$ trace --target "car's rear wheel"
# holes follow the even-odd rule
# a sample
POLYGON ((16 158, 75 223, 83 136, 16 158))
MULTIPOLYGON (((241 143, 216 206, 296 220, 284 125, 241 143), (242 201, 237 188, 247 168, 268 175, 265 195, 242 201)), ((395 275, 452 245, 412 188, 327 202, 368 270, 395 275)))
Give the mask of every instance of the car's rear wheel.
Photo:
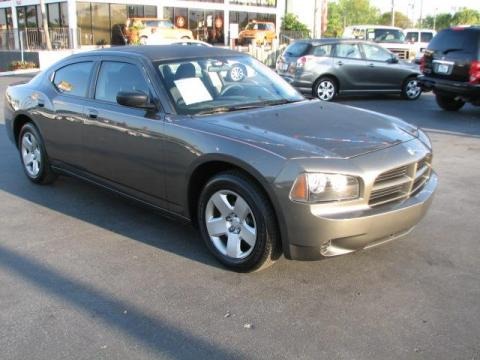
POLYGON ((201 234, 208 248, 221 263, 232 270, 240 272, 248 272, 263 269, 272 264, 279 256, 279 237, 274 213, 268 200, 260 189, 248 177, 237 171, 229 171, 218 174, 208 181, 201 193, 198 208, 198 221, 201 234))
POLYGON ((419 98, 422 92, 422 90, 418 83, 418 81, 416 77, 412 77, 405 80, 402 87, 402 96, 404 99, 411 100, 415 100, 419 98))
POLYGON ((333 100, 336 95, 338 90, 337 85, 335 80, 329 77, 322 77, 315 83, 314 90, 314 95, 316 96, 321 100, 325 101, 329 101, 333 100))
POLYGON ((443 109, 447 111, 457 111, 461 109, 465 104, 465 102, 452 96, 437 94, 436 95, 436 100, 438 105, 443 109))
POLYGON ((24 171, 27 176, 32 182, 40 184, 47 184, 52 182, 56 179, 56 175, 51 169, 43 141, 36 127, 31 123, 26 123, 21 129, 18 142, 18 146, 24 171))

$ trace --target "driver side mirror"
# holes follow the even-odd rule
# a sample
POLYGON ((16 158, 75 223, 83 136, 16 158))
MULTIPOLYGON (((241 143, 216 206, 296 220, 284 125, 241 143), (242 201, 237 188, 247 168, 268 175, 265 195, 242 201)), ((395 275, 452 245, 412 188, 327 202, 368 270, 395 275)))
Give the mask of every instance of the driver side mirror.
POLYGON ((129 107, 138 108, 149 110, 152 110, 156 108, 154 104, 150 103, 149 98, 146 94, 140 91, 130 92, 121 91, 117 95, 116 99, 118 104, 129 107))
POLYGON ((394 64, 398 63, 399 61, 397 57, 395 56, 397 55, 392 55, 392 56, 388 61, 387 59, 387 63, 394 64))

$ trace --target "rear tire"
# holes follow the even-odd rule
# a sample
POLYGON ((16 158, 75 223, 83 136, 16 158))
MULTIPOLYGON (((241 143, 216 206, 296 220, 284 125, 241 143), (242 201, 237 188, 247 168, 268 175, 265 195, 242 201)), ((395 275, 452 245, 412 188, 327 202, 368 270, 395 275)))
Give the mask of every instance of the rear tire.
POLYGON ((465 104, 466 103, 462 100, 456 99, 455 97, 446 95, 435 94, 437 103, 441 108, 447 111, 457 111, 461 109, 465 104))
POLYGON ((336 97, 338 90, 338 86, 336 81, 330 77, 322 77, 316 81, 313 90, 314 94, 313 95, 323 101, 331 101, 336 97))
POLYGON ((50 184, 56 179, 57 175, 52 171, 42 138, 36 127, 31 123, 26 123, 22 128, 19 135, 18 143, 18 147, 23 168, 26 175, 32 182, 39 184, 50 184))
POLYGON ((208 248, 223 265, 232 270, 239 272, 249 272, 261 270, 271 265, 280 255, 280 238, 273 210, 268 200, 261 190, 249 177, 238 171, 226 171, 215 176, 207 182, 200 195, 198 206, 198 223, 201 235, 208 248))
POLYGON ((418 83, 417 78, 415 77, 410 77, 405 80, 402 86, 402 97, 407 100, 417 100, 420 96, 422 92, 422 90, 418 83))

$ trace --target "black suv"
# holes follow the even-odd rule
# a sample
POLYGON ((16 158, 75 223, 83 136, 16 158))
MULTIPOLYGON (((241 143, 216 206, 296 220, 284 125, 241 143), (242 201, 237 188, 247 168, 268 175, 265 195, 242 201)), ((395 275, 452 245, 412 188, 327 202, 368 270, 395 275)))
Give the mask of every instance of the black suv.
POLYGON ((419 77, 419 82, 425 91, 434 91, 438 105, 442 108, 449 111, 458 111, 467 101, 480 107, 480 25, 470 27, 455 27, 443 30, 436 35, 430 43, 422 59, 420 67, 424 75, 419 77))

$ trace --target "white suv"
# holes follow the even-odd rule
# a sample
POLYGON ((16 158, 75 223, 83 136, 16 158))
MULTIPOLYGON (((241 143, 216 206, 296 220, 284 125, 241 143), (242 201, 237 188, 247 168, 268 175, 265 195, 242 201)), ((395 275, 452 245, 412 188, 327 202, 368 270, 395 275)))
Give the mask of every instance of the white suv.
POLYGON ((422 58, 424 51, 437 32, 431 29, 404 29, 405 36, 405 40, 410 44, 411 48, 411 52, 414 54, 416 63, 420 63, 420 59, 422 58))

